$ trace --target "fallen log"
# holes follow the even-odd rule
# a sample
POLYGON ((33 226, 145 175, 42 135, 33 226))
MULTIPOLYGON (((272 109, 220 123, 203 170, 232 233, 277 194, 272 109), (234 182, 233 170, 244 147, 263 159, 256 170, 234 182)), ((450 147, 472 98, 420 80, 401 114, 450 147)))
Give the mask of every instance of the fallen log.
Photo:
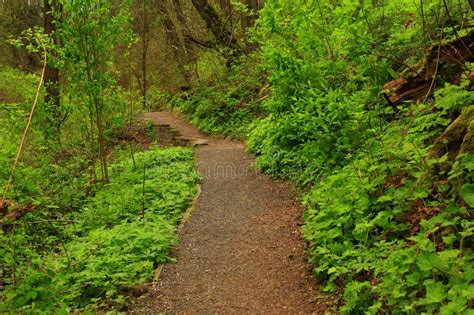
POLYGON ((443 69, 444 79, 451 83, 458 83, 460 77, 463 71, 463 67, 466 62, 474 61, 474 29, 470 29, 464 36, 457 36, 454 40, 449 40, 433 46, 427 52, 425 58, 412 68, 406 70, 396 79, 387 83, 383 87, 385 93, 385 97, 392 106, 396 106, 407 100, 423 100, 432 94, 434 90, 436 79, 443 73, 439 70, 443 69))

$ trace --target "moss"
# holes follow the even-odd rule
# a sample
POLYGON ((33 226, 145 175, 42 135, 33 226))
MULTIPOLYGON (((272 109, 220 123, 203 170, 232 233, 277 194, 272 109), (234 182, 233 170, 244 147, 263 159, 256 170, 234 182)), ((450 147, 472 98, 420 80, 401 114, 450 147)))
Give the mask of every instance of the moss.
POLYGON ((434 144, 428 154, 428 159, 439 158, 448 152, 450 159, 455 159, 460 154, 468 152, 473 152, 473 141, 472 141, 474 130, 474 104, 462 111, 461 115, 451 123, 441 135, 434 142, 434 144))

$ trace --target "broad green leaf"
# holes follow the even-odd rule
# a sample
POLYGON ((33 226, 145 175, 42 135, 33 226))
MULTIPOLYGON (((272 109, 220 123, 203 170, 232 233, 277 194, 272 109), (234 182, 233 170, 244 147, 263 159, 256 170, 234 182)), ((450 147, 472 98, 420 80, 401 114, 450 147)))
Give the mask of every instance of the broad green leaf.
POLYGON ((468 205, 472 208, 474 208, 474 184, 465 184, 461 187, 460 192, 460 194, 461 196, 468 205))

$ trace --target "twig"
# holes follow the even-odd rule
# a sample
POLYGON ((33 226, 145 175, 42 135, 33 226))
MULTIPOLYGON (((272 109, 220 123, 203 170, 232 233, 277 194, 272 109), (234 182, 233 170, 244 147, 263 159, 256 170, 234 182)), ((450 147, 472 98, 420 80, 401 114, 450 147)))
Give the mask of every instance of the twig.
POLYGON ((134 155, 133 147, 131 141, 129 144, 131 156, 133 164, 134 169, 136 169, 136 163, 134 155))
POLYGON ((17 261, 16 242, 15 238, 16 226, 16 221, 13 226, 13 238, 12 236, 13 244, 12 249, 13 253, 12 272, 12 285, 15 287, 17 283, 16 273, 17 265, 17 261))
POLYGON ((471 56, 474 56, 470 49, 460 37, 455 27, 455 24, 452 19, 450 13, 449 8, 446 2, 446 0, 443 0, 443 4, 445 8, 447 16, 452 28, 454 33, 457 40, 461 42, 461 43, 467 51, 471 56))
POLYGON ((76 263, 70 264, 68 261, 68 266, 65 267, 56 272, 58 273, 61 273, 71 268, 74 268, 75 266, 84 262, 92 256, 97 250, 101 248, 104 243, 108 240, 106 238, 104 241, 99 244, 96 248, 88 253, 88 255, 79 261, 75 262, 76 263))
POLYGON ((193 42, 199 45, 210 49, 215 48, 215 44, 214 46, 211 42, 207 41, 200 40, 193 37, 189 35, 185 36, 192 42, 193 42))
POLYGON ((70 257, 66 248, 65 244, 62 242, 61 241, 61 245, 64 250, 65 253, 67 258, 68 263, 68 267, 70 267, 71 266, 70 257))

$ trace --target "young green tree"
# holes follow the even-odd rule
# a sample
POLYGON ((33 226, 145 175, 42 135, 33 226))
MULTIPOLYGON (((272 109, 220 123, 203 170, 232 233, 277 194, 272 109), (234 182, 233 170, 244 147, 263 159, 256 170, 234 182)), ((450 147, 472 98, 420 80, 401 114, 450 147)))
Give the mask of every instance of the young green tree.
POLYGON ((110 69, 110 65, 114 56, 113 50, 130 38, 128 30, 129 18, 129 1, 123 1, 120 5, 116 5, 113 1, 103 0, 94 1, 90 0, 77 1, 73 0, 62 0, 63 12, 63 20, 61 24, 61 39, 64 44, 64 55, 67 62, 66 66, 71 74, 71 91, 85 99, 86 109, 89 115, 89 130, 90 149, 93 154, 92 161, 96 155, 101 165, 102 180, 108 182, 109 178, 108 174, 105 132, 106 126, 104 116, 109 108, 107 108, 106 91, 115 82, 110 69), (96 154, 96 144, 98 144, 98 154, 96 154))

